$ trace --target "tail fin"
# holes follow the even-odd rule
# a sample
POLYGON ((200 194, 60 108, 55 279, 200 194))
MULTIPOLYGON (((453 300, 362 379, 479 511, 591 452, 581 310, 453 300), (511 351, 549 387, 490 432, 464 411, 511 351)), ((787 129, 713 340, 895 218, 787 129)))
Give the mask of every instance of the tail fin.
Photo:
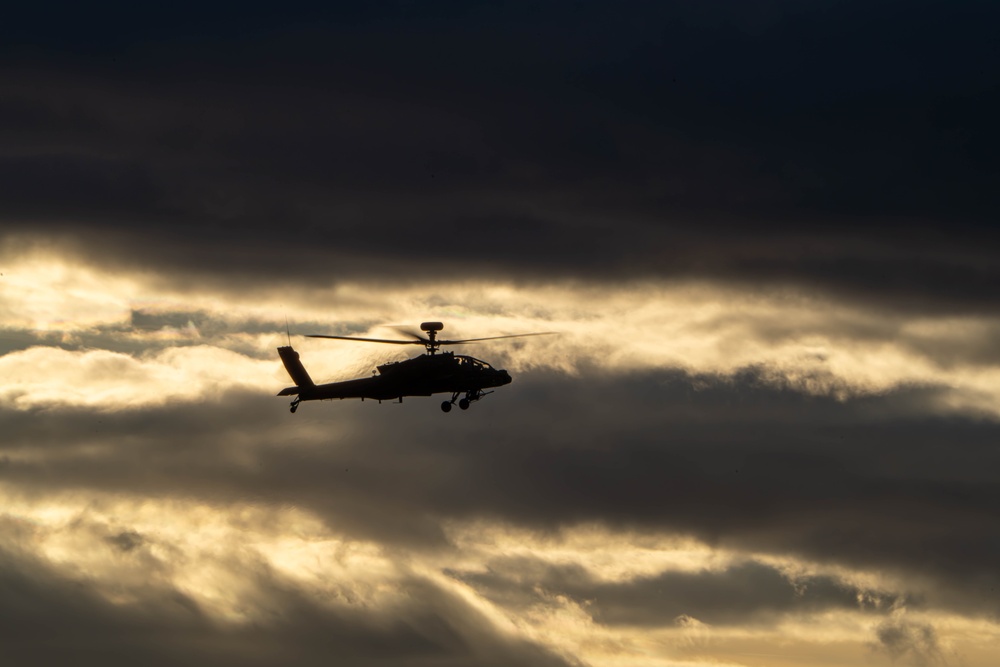
POLYGON ((291 346, 284 346, 276 348, 286 369, 293 380, 300 387, 308 387, 315 386, 300 360, 299 355, 291 346))

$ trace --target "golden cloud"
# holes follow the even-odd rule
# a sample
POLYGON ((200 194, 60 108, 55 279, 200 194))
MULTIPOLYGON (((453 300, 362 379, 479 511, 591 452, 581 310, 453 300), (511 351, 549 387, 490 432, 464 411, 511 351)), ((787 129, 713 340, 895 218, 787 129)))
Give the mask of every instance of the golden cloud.
MULTIPOLYGON (((56 403, 127 406, 166 400, 194 400, 231 386, 255 386, 270 393, 283 381, 277 362, 262 364, 284 340, 284 319, 311 332, 387 335, 375 327, 380 323, 415 324, 427 319, 444 319, 448 337, 484 336, 531 331, 559 331, 561 336, 488 343, 462 350, 494 360, 519 373, 543 368, 576 375, 584 370, 618 373, 667 368, 724 376, 752 366, 762 380, 809 393, 843 396, 877 393, 908 386, 940 387, 940 410, 1000 415, 1000 361, 989 346, 1000 333, 1000 317, 953 318, 886 312, 791 290, 767 292, 704 282, 648 282, 609 285, 577 284, 422 284, 374 291, 363 285, 305 286, 293 293, 172 290, 162 276, 117 273, 56 255, 34 253, 5 258, 4 289, 0 294, 0 329, 35 337, 35 342, 50 348, 16 351, 1 358, 0 397, 21 408, 56 403), (196 312, 221 323, 224 331, 202 332, 195 321, 156 329, 129 327, 131 312, 196 312), (130 359, 107 352, 57 349, 87 343, 108 350, 128 348, 130 359)), ((376 363, 400 354, 398 349, 295 338, 294 342, 316 378, 342 379, 364 373, 376 363)))

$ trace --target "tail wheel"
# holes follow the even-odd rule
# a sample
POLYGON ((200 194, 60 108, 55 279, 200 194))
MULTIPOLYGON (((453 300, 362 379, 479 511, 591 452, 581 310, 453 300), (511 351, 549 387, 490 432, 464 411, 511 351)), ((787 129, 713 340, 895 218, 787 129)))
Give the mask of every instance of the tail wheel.
POLYGON ((459 406, 462 410, 466 410, 470 407, 470 402, 468 398, 464 398, 459 401, 459 406))
POLYGON ((441 410, 446 413, 450 412, 452 408, 452 405, 450 401, 443 401, 441 405, 441 410))

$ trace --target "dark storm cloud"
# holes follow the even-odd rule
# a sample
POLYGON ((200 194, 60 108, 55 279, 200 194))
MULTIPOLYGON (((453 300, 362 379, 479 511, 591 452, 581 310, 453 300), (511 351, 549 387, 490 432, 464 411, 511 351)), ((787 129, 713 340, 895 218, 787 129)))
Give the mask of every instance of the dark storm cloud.
POLYGON ((948 662, 938 642, 937 633, 932 625, 909 620, 904 617, 895 617, 884 620, 876 628, 876 641, 873 645, 874 650, 885 653, 895 662, 899 661, 918 667, 925 667, 931 665, 946 665, 948 662))
MULTIPOLYGON (((761 621, 773 622, 778 615, 829 611, 833 609, 858 609, 859 591, 832 577, 822 576, 804 577, 794 582, 775 568, 752 561, 736 564, 719 571, 672 572, 620 582, 599 581, 583 568, 553 565, 544 561, 524 558, 507 558, 490 561, 486 572, 458 572, 454 575, 491 598, 495 597, 510 603, 511 599, 521 608, 537 603, 543 594, 566 595, 585 605, 595 621, 607 624, 658 627, 670 626, 682 617, 691 617, 711 625, 735 624, 745 627, 761 621)), ((883 596, 886 602, 892 603, 892 594, 883 596)))
MULTIPOLYGON (((230 393, 203 404, 96 415, 72 410, 3 413, 6 463, 0 470, 4 482, 32 496, 57 490, 90 489, 155 497, 187 497, 225 506, 235 501, 293 506, 313 510, 340 533, 419 551, 448 549, 443 520, 497 520, 544 531, 596 521, 613 529, 683 533, 719 546, 800 557, 914 580, 914 590, 896 592, 926 597, 928 604, 980 613, 997 613, 1000 497, 997 493, 998 427, 991 421, 927 415, 939 389, 913 389, 842 401, 777 389, 750 371, 732 378, 690 377, 680 373, 649 373, 583 381, 558 376, 519 380, 517 389, 491 397, 468 413, 443 415, 432 401, 413 399, 401 405, 349 402, 309 404, 292 417, 281 399, 230 393)), ((624 605, 629 592, 616 591, 624 605)))
POLYGON ((995 306, 997 171, 1000 60, 989 29, 999 16, 991 3, 709 3, 547 3, 543 6, 400 3, 374 9, 289 9, 281 16, 262 6, 175 12, 127 8, 106 18, 68 9, 54 25, 29 8, 5 29, 0 187, 6 226, 30 223, 33 234, 69 236, 109 261, 177 267, 222 279, 274 281, 372 276, 555 276, 702 275, 808 284, 920 308, 980 309, 995 306))
POLYGON ((142 535, 135 531, 123 531, 118 534, 106 537, 107 542, 124 552, 130 551, 142 545, 144 541, 142 535))

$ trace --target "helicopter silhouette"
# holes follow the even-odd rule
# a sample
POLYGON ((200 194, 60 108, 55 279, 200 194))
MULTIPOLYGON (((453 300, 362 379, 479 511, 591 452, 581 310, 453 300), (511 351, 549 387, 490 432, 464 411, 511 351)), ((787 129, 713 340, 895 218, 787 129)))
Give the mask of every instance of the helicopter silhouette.
POLYGON ((452 398, 441 403, 441 410, 449 413, 457 400, 460 409, 465 410, 474 402, 493 392, 485 390, 509 384, 513 380, 506 370, 493 368, 489 363, 473 357, 440 350, 441 345, 455 345, 490 340, 531 336, 551 335, 557 332, 540 332, 455 340, 439 340, 436 335, 444 328, 442 322, 424 322, 419 326, 426 336, 403 330, 402 334, 410 336, 414 340, 399 340, 313 334, 306 337, 402 345, 424 345, 426 353, 411 359, 379 365, 371 377, 317 385, 312 380, 302 363, 299 354, 291 345, 278 347, 277 351, 286 369, 296 385, 279 391, 278 396, 295 396, 290 405, 290 412, 295 413, 301 401, 355 398, 365 399, 402 401, 403 397, 428 396, 438 393, 450 393, 452 398))

